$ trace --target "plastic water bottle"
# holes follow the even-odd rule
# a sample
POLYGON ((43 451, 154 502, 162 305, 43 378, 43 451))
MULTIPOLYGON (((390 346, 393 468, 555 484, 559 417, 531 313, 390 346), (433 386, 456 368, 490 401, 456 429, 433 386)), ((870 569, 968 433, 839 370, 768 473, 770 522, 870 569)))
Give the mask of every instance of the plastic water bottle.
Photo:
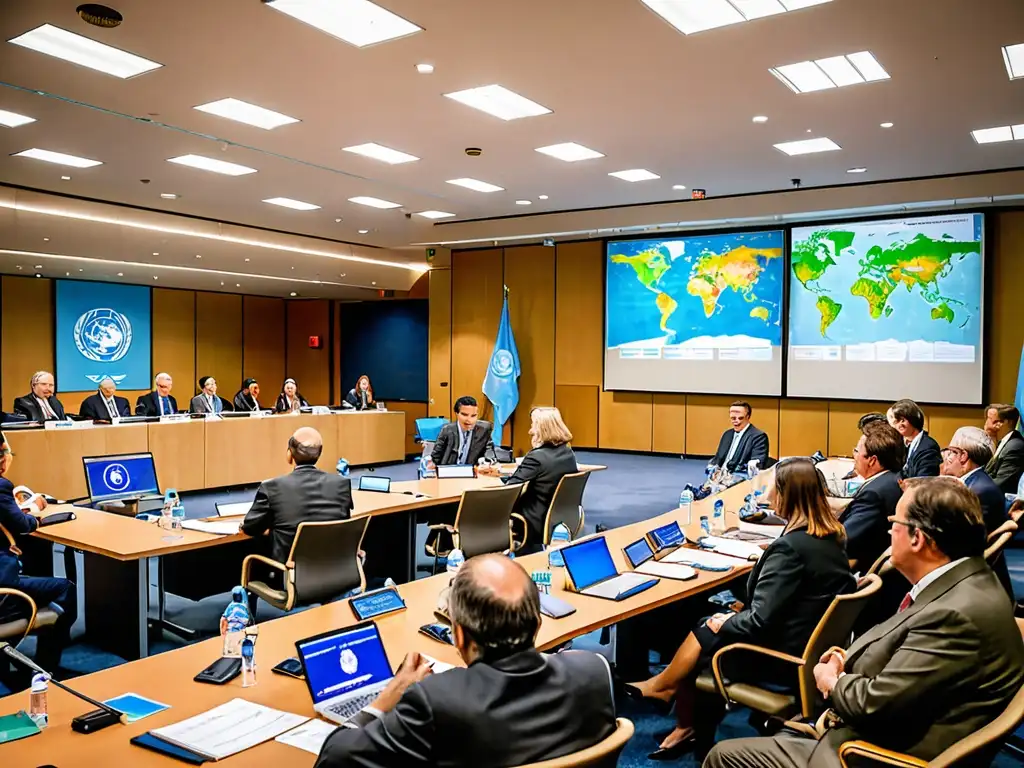
POLYGON ((421 455, 418 464, 417 474, 419 479, 423 479, 427 477, 431 476, 431 471, 429 466, 430 460, 427 455, 421 455))
POLYGON ((336 467, 337 474, 344 477, 349 477, 350 472, 349 469, 349 463, 347 459, 343 458, 339 458, 336 467))
POLYGON ((464 553, 460 549, 456 548, 451 550, 447 558, 447 562, 446 569, 448 573, 453 575, 457 573, 460 568, 465 561, 464 553))
POLYGON ((172 529, 173 523, 173 503, 169 500, 164 503, 161 512, 161 516, 159 520, 159 525, 161 529, 169 531, 172 529))
POLYGON ((237 585, 232 591, 232 599, 224 611, 220 620, 220 628, 223 644, 223 656, 238 657, 240 653, 245 631, 252 619, 247 600, 247 594, 244 588, 237 585))
POLYGON ((242 687, 245 688, 256 685, 255 638, 251 636, 246 636, 242 642, 241 647, 242 671, 242 687))
POLYGON ((183 523, 185 518, 185 510, 179 499, 175 503, 171 509, 171 530, 174 538, 180 538, 182 534, 183 523))
POLYGON ((29 716, 39 729, 48 727, 48 688, 49 676, 38 672, 31 679, 29 716))
POLYGON ((711 536, 711 529, 708 516, 700 516, 700 523, 702 534, 702 536, 711 536))
POLYGON ((713 535, 719 535, 725 531, 725 518, 724 501, 721 499, 717 499, 714 504, 714 510, 712 522, 712 529, 713 535))
POLYGON ((570 541, 571 537, 568 527, 563 523, 558 523, 552 530, 550 542, 548 546, 549 553, 548 557, 549 567, 564 567, 564 559, 559 549, 570 541))
POLYGON ((694 500, 694 495, 692 489, 686 488, 679 494, 679 507, 685 517, 685 524, 688 525, 691 520, 692 504, 694 500))

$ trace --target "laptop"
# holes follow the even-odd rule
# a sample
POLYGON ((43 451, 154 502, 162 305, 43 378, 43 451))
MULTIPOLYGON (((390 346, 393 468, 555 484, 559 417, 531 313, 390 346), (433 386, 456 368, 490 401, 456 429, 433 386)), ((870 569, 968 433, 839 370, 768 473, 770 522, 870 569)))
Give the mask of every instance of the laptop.
POLYGON ((215 503, 216 512, 219 517, 226 517, 246 515, 249 511, 253 503, 251 500, 244 502, 233 502, 215 503))
POLYGON ((315 712, 325 719, 341 725, 372 702, 394 676, 376 623, 371 621, 331 631, 297 641, 295 645, 306 683, 313 701, 315 712))
POLYGON ((635 572, 675 580, 689 580, 697 577, 697 571, 690 566, 656 561, 652 550, 646 538, 642 538, 624 547, 623 551, 628 562, 635 572))
POLYGON ((358 486, 358 490, 386 493, 390 493, 391 479, 392 478, 374 475, 362 475, 359 479, 358 486))
POLYGON ((140 502, 140 511, 144 511, 143 504, 148 502, 161 507, 163 502, 152 453, 142 453, 102 456, 82 457, 88 493, 92 503, 133 500, 140 502))
POLYGON ((475 477, 475 469, 474 465, 443 465, 436 468, 437 475, 438 479, 471 479, 475 477))
POLYGON ((618 601, 643 591, 657 584, 659 580, 634 572, 618 574, 606 541, 603 536, 593 537, 559 549, 574 587, 580 594, 618 601))

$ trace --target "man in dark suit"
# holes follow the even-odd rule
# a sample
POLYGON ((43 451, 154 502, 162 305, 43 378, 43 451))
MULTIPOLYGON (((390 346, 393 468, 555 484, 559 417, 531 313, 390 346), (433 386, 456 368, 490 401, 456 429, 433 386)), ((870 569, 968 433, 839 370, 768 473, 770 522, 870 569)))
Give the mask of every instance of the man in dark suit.
POLYGON ((1018 485, 1024 472, 1024 438, 1017 428, 1020 421, 1020 414, 1016 406, 1005 404, 992 404, 986 410, 985 430, 995 445, 994 455, 985 468, 987 473, 1003 493, 1016 494, 1018 490, 1018 485))
POLYGON ((114 418, 126 417, 131 415, 129 401, 125 398, 116 396, 116 384, 110 377, 106 377, 99 382, 97 393, 86 398, 83 402, 79 411, 80 418, 96 421, 110 421, 114 418))
POLYGON ((494 459, 494 448, 491 435, 491 423, 478 420, 478 404, 473 396, 462 396, 456 402, 454 408, 456 421, 446 425, 441 429, 432 451, 431 458, 435 466, 462 464, 476 465, 480 458, 494 459))
MULTIPOLYGON (((726 741, 714 747, 704 768, 789 768, 839 766, 838 749, 844 742, 859 739, 927 761, 999 716, 1024 682, 1024 645, 1006 596, 982 557, 986 537, 977 498, 960 483, 946 477, 909 480, 891 531, 892 563, 913 585, 898 613, 861 636, 848 650, 830 649, 813 670, 817 686, 839 720, 817 740, 789 735, 726 741)), ((998 748, 998 744, 971 762, 987 766, 998 748)))
POLYGON ((760 469, 766 469, 769 452, 769 440, 766 434, 751 424, 752 406, 744 401, 736 401, 730 405, 729 416, 732 427, 723 434, 716 452, 710 463, 711 466, 727 469, 730 473, 746 470, 749 460, 758 460, 760 469))
POLYGON ((541 622, 538 590, 520 564, 499 555, 483 555, 468 560, 459 570, 450 589, 449 606, 455 644, 466 666, 434 675, 419 653, 408 655, 395 677, 374 703, 327 737, 314 768, 461 765, 493 768, 538 762, 580 751, 608 737, 616 727, 610 668, 602 656, 580 650, 542 656, 533 646, 541 622))
POLYGON ((154 379, 154 390, 138 398, 136 404, 136 414, 146 416, 163 416, 177 413, 177 406, 176 399, 170 394, 173 384, 173 379, 167 372, 160 372, 154 379))
POLYGON ((907 446, 906 462, 899 475, 904 479, 915 477, 938 476, 942 459, 938 443, 924 431, 924 413, 913 400, 905 399, 896 402, 887 412, 888 423, 901 434, 907 446))
POLYGON ((322 438, 318 430, 304 426, 294 433, 288 442, 288 461, 295 466, 291 473, 260 483, 252 506, 242 522, 241 531, 250 536, 259 536, 269 531, 272 538, 272 559, 282 563, 287 562, 298 525, 303 522, 318 522, 344 520, 349 518, 353 509, 351 484, 348 478, 324 472, 315 467, 323 449, 322 438))
POLYGON ((54 378, 52 374, 46 371, 39 371, 33 375, 30 381, 30 393, 15 399, 14 412, 31 421, 43 422, 50 420, 64 420, 66 416, 63 406, 54 394, 55 389, 54 378))

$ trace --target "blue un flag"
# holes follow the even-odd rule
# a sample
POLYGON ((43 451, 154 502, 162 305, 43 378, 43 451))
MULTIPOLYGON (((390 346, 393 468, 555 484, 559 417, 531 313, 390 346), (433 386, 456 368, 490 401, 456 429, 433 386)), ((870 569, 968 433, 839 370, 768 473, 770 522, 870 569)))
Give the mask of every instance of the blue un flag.
POLYGON ((492 438, 496 445, 500 445, 504 423, 508 421, 519 402, 518 384, 517 380, 521 373, 519 357, 510 322, 508 297, 506 292, 494 349, 487 370, 483 384, 483 392, 493 405, 494 413, 493 433, 492 438))

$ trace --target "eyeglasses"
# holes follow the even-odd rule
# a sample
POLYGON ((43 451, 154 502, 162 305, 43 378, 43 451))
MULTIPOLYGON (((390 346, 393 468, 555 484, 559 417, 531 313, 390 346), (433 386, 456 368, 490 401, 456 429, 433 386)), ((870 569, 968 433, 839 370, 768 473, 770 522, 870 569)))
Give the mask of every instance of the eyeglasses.
POLYGON ((966 455, 966 451, 959 447, 949 446, 942 449, 941 453, 944 457, 953 454, 959 454, 966 455))
POLYGON ((927 535, 931 535, 935 532, 941 533, 943 529, 939 528, 932 529, 905 520, 901 520, 893 516, 888 516, 887 519, 889 523, 901 525, 906 527, 911 534, 914 530, 918 530, 927 535))

